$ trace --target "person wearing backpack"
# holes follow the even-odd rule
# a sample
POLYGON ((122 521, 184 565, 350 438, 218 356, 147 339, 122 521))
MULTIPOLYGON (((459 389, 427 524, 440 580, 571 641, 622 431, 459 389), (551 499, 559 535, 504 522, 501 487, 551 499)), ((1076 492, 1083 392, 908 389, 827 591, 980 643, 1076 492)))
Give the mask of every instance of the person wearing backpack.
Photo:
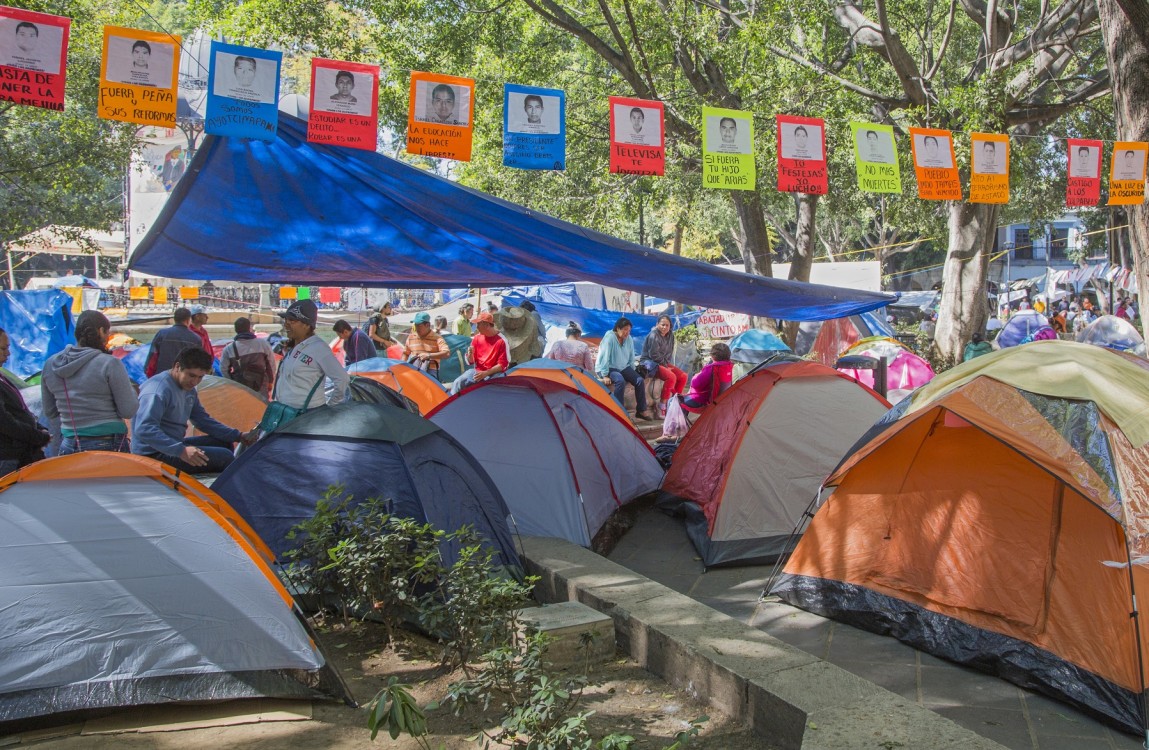
POLYGON ((239 317, 234 324, 236 334, 233 340, 224 347, 220 357, 220 372, 227 378, 238 382, 266 397, 270 395, 271 386, 276 374, 276 359, 268 340, 258 338, 251 330, 251 320, 245 317, 239 317))
POLYGON ((391 302, 386 302, 378 309, 378 313, 372 316, 363 324, 362 329, 370 338, 379 354, 385 353, 387 349, 397 343, 391 336, 388 318, 393 312, 393 306, 391 302))

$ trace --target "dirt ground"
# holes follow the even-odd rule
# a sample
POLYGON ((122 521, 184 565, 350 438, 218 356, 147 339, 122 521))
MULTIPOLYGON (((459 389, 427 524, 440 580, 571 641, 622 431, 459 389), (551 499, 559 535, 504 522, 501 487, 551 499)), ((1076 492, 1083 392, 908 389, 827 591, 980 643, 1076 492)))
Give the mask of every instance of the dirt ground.
MULTIPOLYGON (((675 690, 620 653, 615 659, 591 669, 592 686, 585 691, 579 709, 596 711, 589 723, 596 738, 612 732, 634 736, 636 750, 665 748, 691 719, 704 714, 710 717, 702 733, 689 747, 707 750, 768 750, 766 745, 744 728, 714 710, 675 690)), ((400 750, 415 750, 421 746, 414 740, 403 736, 394 741, 383 731, 373 744, 366 726, 366 711, 333 703, 315 702, 310 721, 275 722, 174 731, 88 736, 78 735, 27 743, 37 749, 73 750, 135 748, 186 750, 193 748, 233 748, 243 750, 322 748, 365 748, 373 745, 400 750)), ((414 686, 412 691, 420 705, 443 698, 448 684, 458 677, 438 669, 428 642, 408 634, 396 650, 378 647, 383 642, 382 627, 368 623, 320 630, 320 638, 330 658, 335 662, 359 702, 365 705, 392 675, 414 686)), ((467 739, 497 724, 497 715, 466 714, 458 718, 445 711, 429 712, 430 748, 481 748, 481 742, 467 739)), ((16 738, 0 739, 0 748, 16 738)))

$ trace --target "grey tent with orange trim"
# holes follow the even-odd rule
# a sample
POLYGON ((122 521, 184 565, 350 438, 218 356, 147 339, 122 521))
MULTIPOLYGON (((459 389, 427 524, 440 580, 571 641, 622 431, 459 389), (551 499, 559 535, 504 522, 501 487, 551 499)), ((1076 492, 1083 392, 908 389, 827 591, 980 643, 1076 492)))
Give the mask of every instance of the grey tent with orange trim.
POLYGON ((44 460, 0 479, 0 639, 0 733, 31 723, 49 723, 99 711, 152 704, 249 698, 350 698, 333 667, 329 665, 290 596, 267 564, 271 553, 225 502, 204 486, 151 459, 126 454, 91 452, 44 460))

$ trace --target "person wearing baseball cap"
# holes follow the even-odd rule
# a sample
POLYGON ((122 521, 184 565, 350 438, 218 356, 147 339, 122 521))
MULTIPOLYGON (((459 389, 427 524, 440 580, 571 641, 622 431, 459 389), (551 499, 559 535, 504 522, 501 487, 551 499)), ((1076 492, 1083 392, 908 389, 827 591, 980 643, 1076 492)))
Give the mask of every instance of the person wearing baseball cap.
POLYGON ((472 343, 467 352, 466 361, 473 365, 451 384, 451 395, 456 394, 468 386, 505 371, 510 367, 506 341, 500 336, 494 322, 494 316, 489 312, 482 312, 476 316, 474 320, 478 331, 472 339, 472 343))
POLYGON ((449 346, 444 338, 432 328, 430 315, 426 312, 418 312, 413 319, 413 328, 407 337, 405 345, 405 353, 408 363, 421 370, 437 376, 439 361, 449 356, 450 352, 449 346))
POLYGON ((327 404, 339 404, 348 400, 350 377, 335 357, 328 345, 315 334, 318 317, 317 306, 310 300, 297 300, 279 315, 283 320, 286 333, 293 346, 279 365, 271 400, 260 427, 267 432, 297 416, 306 410, 327 404), (325 379, 330 379, 333 387, 325 400, 324 384, 325 379))
POLYGON ((213 354, 213 346, 209 335, 206 330, 205 325, 209 318, 205 305, 198 304, 190 306, 191 318, 190 330, 200 338, 205 351, 213 354))

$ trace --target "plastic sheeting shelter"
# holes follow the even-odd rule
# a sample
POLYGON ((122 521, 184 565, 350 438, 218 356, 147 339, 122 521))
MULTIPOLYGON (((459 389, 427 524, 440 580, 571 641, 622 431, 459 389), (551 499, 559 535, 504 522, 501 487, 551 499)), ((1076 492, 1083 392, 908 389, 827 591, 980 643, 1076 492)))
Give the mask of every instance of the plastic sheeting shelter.
POLYGON ((0 639, 5 657, 0 661, 0 722, 50 721, 52 715, 164 703, 264 697, 297 698, 348 697, 292 601, 265 560, 266 548, 242 521, 212 490, 156 461, 133 455, 93 452, 42 461, 8 475, 0 484, 0 572, 0 639))
POLYGON ((1113 315, 1104 315, 1093 321, 1078 334, 1077 339, 1080 342, 1122 351, 1129 351, 1144 357, 1146 353, 1145 341, 1132 323, 1113 315))
POLYGON ((588 396, 624 420, 629 422, 627 415, 622 406, 614 398, 612 393, 591 373, 578 366, 563 361, 541 358, 537 358, 513 367, 507 373, 506 377, 526 377, 539 378, 560 384, 584 394, 588 396))
POLYGON ((17 375, 24 378, 40 373, 47 359, 74 342, 74 327, 71 311, 74 300, 66 293, 58 290, 30 291, 0 290, 0 326, 8 335, 11 347, 11 356, 6 365, 17 375))
MULTIPOLYGON (((212 485, 256 531, 278 557, 293 545, 286 535, 296 525, 314 516, 317 502, 331 485, 342 484, 355 503, 374 498, 386 501, 392 514, 429 523, 436 528, 452 532, 470 523, 498 555, 496 564, 513 569, 521 568, 507 524, 507 508, 488 475, 460 443, 426 419, 390 405, 347 403, 314 408, 265 437, 239 456, 212 485)), ((458 551, 452 546, 441 550, 451 563, 458 551)))
MULTIPOLYGON (((934 370, 927 361, 897 341, 884 337, 874 337, 858 341, 845 352, 846 355, 860 355, 885 359, 887 366, 887 387, 889 394, 898 391, 906 393, 930 382, 935 375, 934 370)), ((874 387, 874 370, 864 370, 844 369, 843 371, 868 387, 874 387)))
POLYGON ((733 384, 697 420, 679 446, 663 484, 659 506, 685 514, 688 534, 707 567, 728 564, 762 564, 778 559, 825 479, 858 438, 886 413, 889 404, 875 392, 819 362, 797 361, 763 367, 733 384))
POLYGON ((1008 348, 1033 341, 1043 329, 1051 329, 1047 318, 1034 310, 1023 310, 1013 313, 1003 325, 993 343, 999 348, 1008 348))
POLYGON ((1144 367, 1121 354, 1073 342, 1049 340, 984 355, 948 371, 894 409, 859 444, 826 481, 832 492, 813 518, 772 591, 790 603, 865 629, 894 636, 918 649, 989 672, 1070 703, 1144 736, 1147 636, 1145 618, 1135 616, 1135 596, 1149 591, 1149 384, 1144 367))
POLYGON ((790 351, 789 347, 776 335, 767 331, 756 329, 751 329, 733 337, 728 343, 731 350, 731 361, 738 363, 757 364, 763 361, 779 351, 790 351))
POLYGON ((467 188, 442 177, 375 152, 307 143, 307 122, 281 112, 274 141, 207 136, 166 205, 130 260, 131 269, 157 275, 272 283, 306 283, 336 286, 401 286, 412 288, 492 287, 587 280, 693 304, 791 320, 828 319, 885 306, 893 296, 754 276, 663 253, 558 220, 467 188))
POLYGON ((563 538, 589 548, 594 536, 617 508, 658 487, 664 473, 649 446, 630 424, 585 395, 549 381, 526 377, 489 379, 453 397, 429 415, 432 421, 467 445, 497 485, 521 534, 563 538))
POLYGON ((415 402, 419 407, 421 413, 425 415, 435 407, 447 399, 448 395, 442 384, 434 377, 400 360, 377 357, 355 363, 348 369, 349 373, 374 380, 415 402))
MULTIPOLYGON (((625 312, 554 303, 531 299, 545 324, 565 331, 570 321, 577 323, 586 337, 598 339, 613 329, 615 322, 621 317, 625 317, 632 322, 631 335, 634 339, 636 352, 640 352, 644 339, 657 324, 659 316, 629 311, 625 312)), ((690 311, 677 315, 670 315, 674 329, 695 323, 702 313, 696 311, 690 311)), ((517 306, 529 298, 516 294, 507 294, 502 299, 503 306, 517 306)))
MULTIPOLYGON (((860 340, 877 336, 882 336, 891 338, 895 335, 893 329, 877 313, 863 313, 863 314, 826 321, 820 324, 808 324, 820 326, 809 349, 815 356, 817 360, 828 366, 833 367, 839 357, 860 340)), ((802 353, 802 348, 798 346, 798 351, 802 353)))

